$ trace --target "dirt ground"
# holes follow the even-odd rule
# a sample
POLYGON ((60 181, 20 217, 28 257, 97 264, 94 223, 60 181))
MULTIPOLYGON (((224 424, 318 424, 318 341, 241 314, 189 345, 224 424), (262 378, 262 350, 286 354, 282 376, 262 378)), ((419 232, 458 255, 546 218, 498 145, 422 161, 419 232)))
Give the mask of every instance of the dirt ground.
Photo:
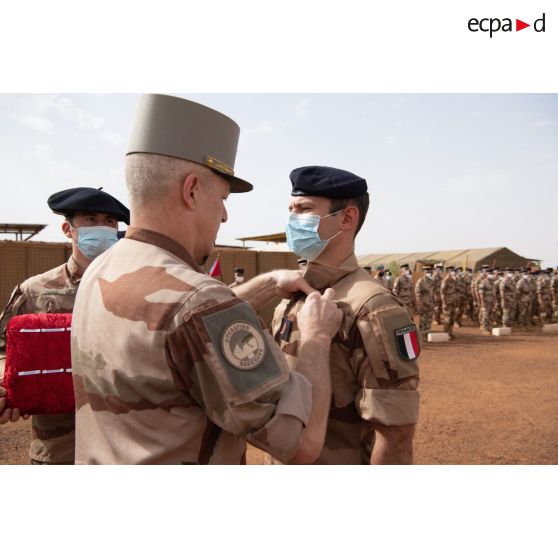
MULTIPOLYGON (((467 326, 456 330, 457 338, 449 343, 426 345, 420 357, 421 383, 421 405, 414 446, 416 464, 558 464, 558 334, 515 333, 510 337, 486 337, 479 334, 478 328, 467 326)), ((0 464, 27 463, 30 421, 0 426, 0 464)), ((248 464, 257 464, 263 462, 263 452, 249 447, 248 464)))

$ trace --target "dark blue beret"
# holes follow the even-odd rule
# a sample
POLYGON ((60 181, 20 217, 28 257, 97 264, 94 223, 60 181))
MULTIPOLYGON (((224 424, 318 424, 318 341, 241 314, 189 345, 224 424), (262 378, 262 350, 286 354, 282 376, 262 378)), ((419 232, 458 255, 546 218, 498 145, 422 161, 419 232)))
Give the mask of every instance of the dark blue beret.
POLYGON ((79 211, 86 212, 105 213, 113 216, 124 223, 129 224, 129 220, 130 214, 128 208, 111 195, 99 189, 84 187, 78 187, 61 191, 51 195, 47 201, 49 208, 55 213, 63 215, 71 215, 79 211))
POLYGON ((295 169, 290 174, 290 178, 292 185, 291 196, 319 196, 334 199, 349 199, 358 197, 367 192, 367 185, 366 180, 347 171, 330 167, 320 166, 307 166, 295 169))

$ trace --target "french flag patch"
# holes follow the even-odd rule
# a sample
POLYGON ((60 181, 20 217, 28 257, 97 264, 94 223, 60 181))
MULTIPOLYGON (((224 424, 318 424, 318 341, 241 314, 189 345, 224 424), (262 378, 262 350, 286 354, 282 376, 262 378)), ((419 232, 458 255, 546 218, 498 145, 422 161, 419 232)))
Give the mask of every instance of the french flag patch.
POLYGON ((420 355, 420 348, 417 335, 416 325, 413 324, 406 327, 394 330, 397 345, 400 356, 405 360, 414 360, 420 355))

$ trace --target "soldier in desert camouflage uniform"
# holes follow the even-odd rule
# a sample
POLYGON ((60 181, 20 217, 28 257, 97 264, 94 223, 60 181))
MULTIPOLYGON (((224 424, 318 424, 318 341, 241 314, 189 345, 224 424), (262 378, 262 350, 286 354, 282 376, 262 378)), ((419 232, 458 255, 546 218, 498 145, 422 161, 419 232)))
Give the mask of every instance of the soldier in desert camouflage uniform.
POLYGON ((391 291, 390 283, 387 279, 386 272, 383 265, 380 264, 376 266, 376 274, 375 272, 374 278, 380 282, 386 289, 391 291))
POLYGON ((476 273, 472 279, 471 284, 471 294, 473 299, 474 313, 474 319, 480 323, 480 305, 478 289, 478 285, 480 281, 482 273, 482 269, 476 273))
POLYGON ((552 304, 551 281, 551 277, 552 269, 541 272, 536 282, 539 319, 541 326, 547 323, 552 323, 552 304))
POLYGON ((479 319, 481 332, 486 335, 491 335, 492 325, 492 316, 495 293, 493 281, 493 270, 483 266, 477 288, 478 290, 480 308, 479 309, 479 319))
POLYGON ((454 266, 448 266, 446 269, 446 274, 442 281, 441 288, 442 307, 444 322, 444 332, 448 333, 450 338, 454 338, 453 330, 457 301, 457 296, 455 282, 455 270, 454 266))
POLYGON ((551 287, 552 304, 553 312, 553 323, 558 323, 558 265, 552 276, 550 285, 551 287))
POLYGON ((529 330, 531 325, 530 319, 531 297, 531 287, 529 281, 528 269, 523 269, 521 272, 521 276, 516 285, 516 297, 518 313, 518 323, 520 327, 529 330))
MULTIPOLYGON (((410 463, 412 459, 412 439, 418 415, 418 368, 416 359, 420 350, 417 330, 404 304, 388 292, 376 281, 359 268, 354 252, 354 237, 362 225, 368 208, 368 196, 366 180, 344 170, 325 167, 304 167, 291 172, 292 192, 287 236, 291 250, 308 258, 309 262, 304 277, 310 285, 319 290, 330 287, 335 290, 337 303, 343 310, 343 321, 331 345, 330 362, 332 394, 325 444, 316 464, 351 464, 410 463), (311 218, 320 225, 314 229, 315 243, 307 247, 307 232, 303 231, 304 244, 297 243, 298 230, 311 218)), ((299 316, 305 304, 303 296, 290 301, 283 301, 276 309, 271 330, 292 368, 298 368, 300 361, 300 345, 299 316)))
POLYGON ((224 203, 230 192, 247 192, 253 187, 233 174, 239 131, 237 124, 226 116, 202 105, 167 95, 145 95, 140 98, 126 161, 126 174, 131 206, 131 225, 125 237, 111 251, 94 262, 83 279, 76 300, 72 330, 72 355, 76 404, 76 463, 239 464, 245 462, 246 440, 285 461, 300 463, 314 462, 323 444, 331 391, 328 357, 332 335, 337 331, 342 315, 333 303, 331 289, 319 296, 295 270, 270 272, 231 289, 204 273, 201 266, 211 254, 220 225, 228 219, 224 203), (254 312, 276 296, 302 290, 309 296, 297 323, 301 331, 300 354, 297 371, 290 370, 284 357, 254 312))
MULTIPOLYGON (((72 254, 65 264, 39 275, 29 278, 15 288, 3 313, 0 317, 0 351, 5 347, 5 331, 10 318, 16 315, 36 313, 72 313, 76 295, 84 271, 95 257, 112 242, 116 242, 116 233, 119 220, 129 223, 129 211, 120 202, 105 192, 92 188, 74 188, 51 195, 48 200, 49 207, 56 213, 64 215, 66 219, 62 226, 65 236, 72 240, 72 254), (109 241, 99 238, 99 230, 104 235, 108 234, 109 241), (106 229, 96 229, 100 226, 114 229, 113 233, 106 229)), ((33 415, 32 420, 32 438, 30 448, 30 458, 32 464, 54 464, 73 463, 75 448, 75 416, 73 412, 64 414, 50 415, 33 415)))
POLYGON ((441 325, 442 321, 442 312, 441 285, 443 277, 443 266, 440 264, 436 264, 434 267, 433 282, 433 297, 434 313, 433 318, 437 325, 441 325))
POLYGON ((456 292, 456 302, 455 323, 458 327, 462 327, 462 323, 463 315, 465 311, 467 300, 467 283, 464 276, 462 267, 458 267, 456 270, 455 282, 456 292))
POLYGON ((424 266, 423 268, 424 274, 417 282, 415 286, 415 296, 417 304, 417 310, 420 316, 419 328, 425 341, 427 340, 428 333, 431 329, 433 316, 433 281, 432 266, 424 266))
POLYGON ((413 313, 415 304, 414 299, 414 292, 412 279, 408 264, 402 264, 400 267, 400 275, 396 279, 393 286, 392 293, 402 300, 407 306, 412 314, 413 313))
POLYGON ((536 325, 535 316, 537 319, 539 314, 538 311, 537 286, 537 279, 539 275, 539 270, 531 270, 528 277, 528 283, 530 287, 531 291, 529 313, 529 317, 530 325, 534 326, 536 325))
POLYGON ((469 319, 475 320, 474 307, 472 291, 472 280, 473 282, 472 268, 467 268, 464 274, 464 278, 466 285, 466 291, 465 298, 466 296, 465 308, 465 312, 469 319))
POLYGON ((234 269, 234 279, 233 283, 230 284, 229 287, 232 288, 236 287, 244 283, 244 269, 239 267, 235 268, 234 269))
POLYGON ((391 292, 393 288, 393 278, 391 273, 389 269, 387 269, 386 271, 385 269, 384 279, 385 285, 387 289, 391 292))
POLYGON ((505 275, 499 284, 499 290, 498 295, 501 301, 502 313, 502 325, 505 327, 512 327, 513 316, 516 305, 516 285, 513 278, 513 273, 510 268, 506 268, 505 275))
POLYGON ((501 282, 504 278, 505 272, 498 268, 494 270, 494 278, 493 282, 494 292, 494 301, 492 317, 492 323, 498 325, 502 324, 503 311, 501 303, 500 290, 500 286, 501 282))

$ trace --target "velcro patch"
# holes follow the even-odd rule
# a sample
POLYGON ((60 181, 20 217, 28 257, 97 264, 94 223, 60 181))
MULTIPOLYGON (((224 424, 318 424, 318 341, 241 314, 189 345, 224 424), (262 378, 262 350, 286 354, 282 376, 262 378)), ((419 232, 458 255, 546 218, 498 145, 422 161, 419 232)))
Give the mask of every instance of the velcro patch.
POLYGON ((399 354, 404 360, 410 361, 416 359, 420 353, 420 346, 418 340, 415 323, 408 326, 394 330, 394 333, 399 354))
POLYGON ((237 394, 241 395, 249 392, 280 377, 282 373, 282 369, 270 347, 256 315, 248 303, 239 303, 224 309, 203 316, 202 321, 209 337, 227 377, 237 394))

